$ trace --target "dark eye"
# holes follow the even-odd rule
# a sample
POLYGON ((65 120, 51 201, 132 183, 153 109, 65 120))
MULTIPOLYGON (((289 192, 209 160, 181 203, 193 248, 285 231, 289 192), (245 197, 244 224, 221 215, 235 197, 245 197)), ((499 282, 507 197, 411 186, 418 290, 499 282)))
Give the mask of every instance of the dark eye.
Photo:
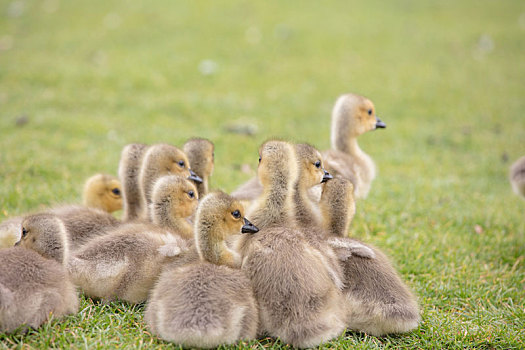
POLYGON ((368 111, 369 116, 370 115, 372 115, 372 111, 370 108, 368 111))
POLYGON ((24 228, 22 230, 22 237, 25 237, 27 235, 28 231, 24 228))
POLYGON ((261 161, 261 156, 259 156, 259 164, 261 161))
POLYGON ((314 163, 314 165, 317 167, 315 168, 320 168, 321 167, 321 163, 319 160, 314 163))
POLYGON ((241 215, 239 210, 236 210, 232 212, 232 216, 237 219, 238 219, 242 216, 241 215))
POLYGON ((111 190, 112 193, 118 196, 121 195, 121 191, 117 188, 115 188, 111 190))
POLYGON ((194 198, 195 196, 195 194, 193 190, 191 190, 188 192, 188 196, 191 198, 194 198))
POLYGON ((178 165, 182 167, 183 167, 185 166, 185 162, 183 160, 179 160, 181 161, 178 161, 178 165))

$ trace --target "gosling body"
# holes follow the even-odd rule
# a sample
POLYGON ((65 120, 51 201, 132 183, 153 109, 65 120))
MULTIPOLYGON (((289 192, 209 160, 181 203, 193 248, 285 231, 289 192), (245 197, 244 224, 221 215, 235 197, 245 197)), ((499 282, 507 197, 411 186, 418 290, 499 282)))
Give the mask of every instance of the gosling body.
POLYGON ((13 247, 5 249, 0 249, 0 331, 9 333, 16 330, 25 331, 28 327, 37 328, 49 319, 51 315, 56 318, 77 312, 79 302, 74 285, 70 282, 63 266, 57 261, 45 258, 33 251, 20 247, 13 247))

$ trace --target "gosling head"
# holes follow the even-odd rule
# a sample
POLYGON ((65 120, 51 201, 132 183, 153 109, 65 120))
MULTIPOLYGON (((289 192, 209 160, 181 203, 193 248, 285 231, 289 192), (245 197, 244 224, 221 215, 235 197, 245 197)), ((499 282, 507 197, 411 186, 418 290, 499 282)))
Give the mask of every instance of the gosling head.
POLYGON ((334 144, 336 137, 356 137, 368 131, 374 130, 378 128, 386 128, 386 124, 376 115, 374 104, 368 98, 350 93, 340 96, 337 100, 332 111, 332 144, 334 144))
POLYGON ((122 199, 121 186, 120 182, 117 178, 110 175, 102 174, 96 174, 88 179, 85 184, 83 194, 84 205, 86 206, 100 209, 110 213, 122 209, 122 199))
POLYGON ((67 259, 68 248, 67 239, 67 234, 66 229, 62 221, 55 215, 47 213, 40 213, 25 217, 22 222, 22 226, 21 239, 15 245, 34 250, 43 256, 57 261, 63 264, 67 259))
POLYGON ((196 240, 199 246, 206 243, 203 241, 214 242, 223 241, 229 237, 241 233, 255 233, 260 230, 244 217, 245 212, 242 203, 223 192, 219 191, 210 193, 203 198, 199 204, 196 215, 195 222, 195 228, 196 240))
POLYGON ((298 182, 307 189, 319 184, 324 183, 334 178, 329 172, 324 169, 322 157, 319 151, 314 147, 308 144, 297 144, 296 147, 297 160, 299 165, 299 177, 298 182))
POLYGON ((264 188, 278 188, 284 190, 286 190, 289 185, 296 182, 298 174, 295 147, 291 144, 285 141, 271 140, 262 144, 259 149, 259 155, 258 178, 264 188))
POLYGON ((192 138, 187 141, 184 145, 183 150, 187 156, 191 165, 191 169, 199 176, 204 179, 212 175, 214 168, 214 144, 210 141, 206 139, 200 138, 192 138))
POLYGON ((163 219, 174 218, 185 218, 191 216, 196 210, 198 203, 198 194, 195 185, 188 180, 180 176, 174 175, 160 177, 155 183, 153 187, 151 209, 152 221, 157 224, 162 224, 163 219))
POLYGON ((197 182, 202 182, 202 179, 193 172, 190 168, 189 161, 185 153, 177 147, 167 144, 157 144, 151 146, 149 148, 144 156, 143 167, 156 171, 159 176, 169 174, 182 176, 197 182))

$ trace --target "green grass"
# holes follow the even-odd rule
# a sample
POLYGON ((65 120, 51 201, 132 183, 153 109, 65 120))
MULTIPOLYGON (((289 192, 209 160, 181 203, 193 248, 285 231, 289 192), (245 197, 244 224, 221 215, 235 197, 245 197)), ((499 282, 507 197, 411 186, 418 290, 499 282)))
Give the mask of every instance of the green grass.
MULTIPOLYGON (((525 202, 512 193, 508 181, 509 164, 525 152, 525 5, 519 1, 351 1, 261 2, 241 1, 187 2, 161 1, 141 2, 114 1, 0 0, 0 219, 55 204, 79 202, 82 182, 94 172, 116 173, 121 148, 129 142, 168 142, 179 146, 190 136, 208 137, 216 144, 216 167, 211 186, 229 191, 253 175, 240 170, 245 163, 256 169, 258 144, 272 136, 310 142, 322 150, 329 146, 329 113, 338 94, 351 91, 370 97, 388 128, 362 136, 361 145, 375 160, 380 172, 367 199, 359 203, 350 234, 376 245, 388 253, 421 302, 422 322, 416 332, 379 338, 350 332, 325 347, 366 349, 373 348, 445 348, 510 349, 524 348, 525 308, 525 202), (253 136, 227 133, 227 126, 255 124, 259 131, 253 136), (203 60, 212 60, 217 66, 214 74, 204 75, 198 69, 203 60), (17 127, 16 120, 25 115, 29 122, 17 127)), ((0 335, 0 344, 5 347, 63 348, 174 347, 149 334, 143 320, 143 307, 115 303, 104 307, 83 299, 80 313, 45 325, 26 335, 0 335)), ((269 340, 244 344, 244 348, 279 347, 284 345, 269 340)))

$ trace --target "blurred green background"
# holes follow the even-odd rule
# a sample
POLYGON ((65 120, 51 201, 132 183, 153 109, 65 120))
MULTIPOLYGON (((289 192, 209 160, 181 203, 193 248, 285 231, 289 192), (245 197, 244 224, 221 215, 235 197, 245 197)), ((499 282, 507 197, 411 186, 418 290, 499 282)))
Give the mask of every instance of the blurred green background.
MULTIPOLYGON (((216 164, 210 187, 231 190, 255 174, 258 144, 273 136, 311 143, 321 149, 329 148, 330 113, 337 96, 348 91, 368 96, 389 128, 362 135, 359 145, 376 160, 379 172, 368 198, 357 204, 357 214, 349 233, 385 249, 421 300, 423 321, 419 329, 407 335, 378 338, 350 332, 328 346, 368 348, 382 347, 523 348, 525 267, 525 202, 513 194, 508 183, 508 167, 525 152, 525 4, 521 1, 316 1, 288 2, 214 1, 118 1, 0 0, 0 219, 60 203, 80 202, 82 182, 96 171, 116 174, 121 148, 129 142, 168 142, 179 146, 191 136, 207 137, 216 144, 216 164), (255 135, 232 133, 232 128, 253 130, 255 135)), ((84 299, 82 313, 25 336, 0 336, 3 346, 26 343, 35 347, 91 344, 133 346, 164 343, 146 333, 140 307, 130 321, 118 318, 126 331, 100 332, 96 326, 112 320, 119 309, 126 315, 130 307, 121 303, 107 310, 84 299), (79 327, 75 336, 60 332, 79 327), (92 310, 96 316, 85 316, 85 310, 92 310)), ((282 346, 268 341, 264 346, 282 346)))

